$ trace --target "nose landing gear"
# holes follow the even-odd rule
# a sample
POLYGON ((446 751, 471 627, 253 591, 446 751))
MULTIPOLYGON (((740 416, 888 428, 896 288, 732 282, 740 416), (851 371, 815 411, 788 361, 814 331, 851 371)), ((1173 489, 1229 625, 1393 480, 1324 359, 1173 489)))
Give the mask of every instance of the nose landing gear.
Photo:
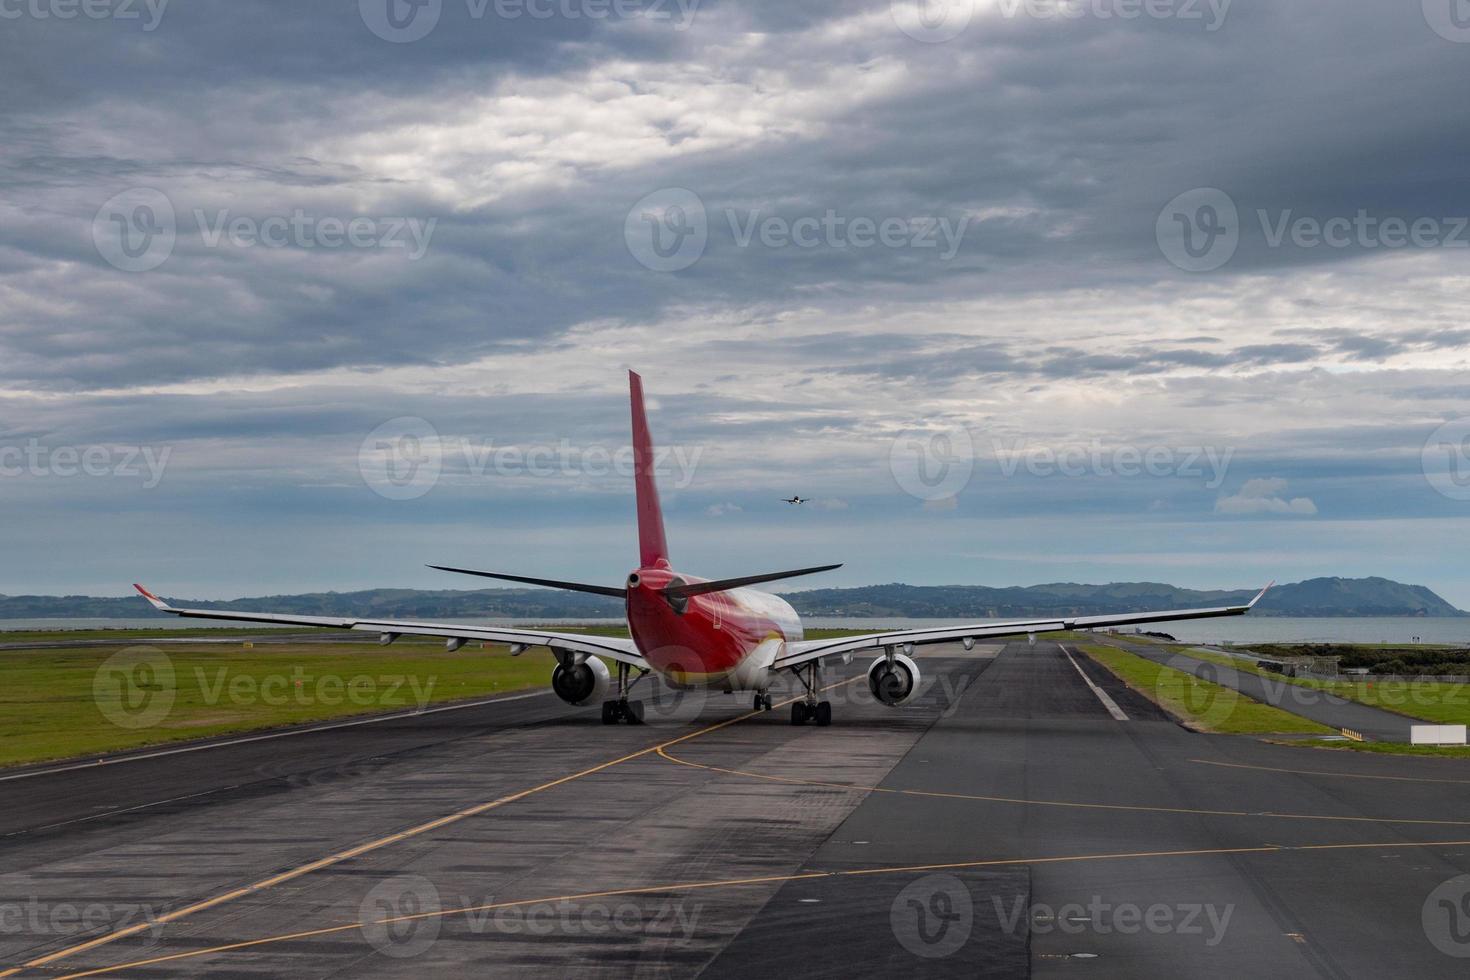
POLYGON ((757 711, 768 711, 772 710, 772 701, 771 696, 767 693, 756 693, 754 697, 752 710, 757 711))

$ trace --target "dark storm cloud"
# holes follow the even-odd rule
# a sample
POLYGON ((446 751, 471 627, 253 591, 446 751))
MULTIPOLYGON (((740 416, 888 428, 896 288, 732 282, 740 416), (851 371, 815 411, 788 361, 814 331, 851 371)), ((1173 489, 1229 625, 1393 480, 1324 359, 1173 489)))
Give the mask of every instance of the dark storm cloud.
POLYGON ((1054 345, 1037 350, 1023 339, 974 344, 960 343, 946 346, 931 334, 921 338, 908 338, 902 346, 890 340, 874 352, 861 344, 845 346, 844 357, 857 360, 838 369, 840 373, 937 383, 965 376, 1028 376, 1055 379, 1095 377, 1108 374, 1143 375, 1183 369, 1206 371, 1245 367, 1275 367, 1306 363, 1329 352, 1329 348, 1315 345, 1283 343, 1248 345, 1218 351, 1129 345, 1114 353, 1092 352, 1079 347, 1054 345))
MULTIPOLYGON (((1363 252, 1268 247, 1253 225, 1255 209, 1325 216, 1369 210, 1438 216, 1466 210, 1461 173, 1467 133, 1445 125, 1442 94, 1460 77, 1466 51, 1432 34, 1416 11, 1315 3, 1285 8, 1236 4, 1220 31, 1174 22, 1058 22, 981 17, 947 44, 920 45, 891 26, 885 4, 698 5, 686 30, 642 20, 472 18, 464 2, 445 2, 441 23, 423 41, 391 45, 370 32, 352 2, 298 5, 218 2, 169 5, 155 31, 109 22, 13 20, 0 38, 10 134, 0 175, 12 208, 0 226, 0 270, 23 295, 64 287, 73 299, 63 311, 23 303, 6 314, 4 376, 17 385, 84 388, 347 366, 451 363, 504 350, 504 343, 545 343, 585 320, 654 318, 673 304, 775 305, 816 295, 834 313, 876 302, 918 304, 962 295, 1043 292, 1065 285, 1112 285, 1179 276, 1153 241, 1153 219, 1170 196, 1196 186, 1221 186, 1239 204, 1244 228, 1239 253, 1215 278, 1361 258, 1363 252), (595 70, 635 93, 670 65, 741 85, 695 112, 703 129, 742 113, 772 71, 825 105, 792 104, 716 150, 683 154, 688 114, 670 108, 663 157, 572 163, 554 185, 507 186, 487 200, 462 201, 453 181, 478 176, 473 149, 455 165, 404 175, 364 159, 302 157, 304 144, 343 146, 360 135, 383 157, 425 148, 391 143, 416 131, 382 124, 416 118, 431 132, 507 79, 570 83, 595 70), (413 265, 387 255, 202 248, 193 212, 226 209, 262 220, 301 208, 318 215, 404 215, 437 222, 428 252, 413 265), (923 218, 968 222, 952 260, 920 248, 774 247, 739 240, 737 226, 758 217, 792 222, 833 211, 842 219, 923 218), (148 273, 121 273, 100 260, 88 234, 93 214, 114 193, 132 185, 163 189, 179 211, 179 244, 165 265, 148 273), (696 190, 709 213, 710 245, 692 268, 654 273, 630 260, 621 232, 631 202, 668 185, 696 190), (884 28, 827 32, 865 12, 884 28), (873 91, 843 101, 866 78, 873 91)), ((1059 358, 1053 370, 1132 371, 1171 361, 1094 353, 1059 358)), ((1208 366, 1210 354, 1178 352, 1172 362, 1208 366)))
MULTIPOLYGON (((1217 31, 1183 20, 1003 17, 986 4, 954 40, 927 45, 899 31, 888 0, 695 4, 692 21, 474 16, 475 0, 444 0, 440 22, 422 40, 394 44, 372 33, 356 1, 171 0, 159 21, 0 19, 0 385, 0 446, 172 446, 169 476, 153 493, 114 481, 7 483, 12 519, 34 540, 21 567, 66 590, 77 574, 54 539, 93 543, 116 531, 118 514, 143 515, 115 562, 118 580, 161 535, 173 547, 181 579, 267 525, 289 527, 251 576, 271 580, 277 556, 299 554, 319 586, 367 574, 383 546, 363 525, 400 527, 392 548, 418 547, 427 526, 445 551, 493 514, 527 555, 574 547, 567 525, 626 521, 626 486, 468 482, 456 461, 422 508, 376 498, 355 471, 358 447, 377 426, 400 415, 423 418, 449 439, 619 446, 628 438, 617 367, 648 360, 660 441, 709 449, 697 487, 669 497, 675 514, 744 500, 709 547, 734 564, 768 543, 749 533, 769 493, 800 475, 851 504, 838 537, 898 535, 894 515, 929 515, 894 488, 887 454, 900 427, 1019 431, 1041 446, 1102 433, 1113 443, 1233 446, 1237 459, 1226 496, 1249 480, 1284 480, 1328 518, 1455 513, 1424 481, 1418 457, 1436 424, 1466 414, 1463 270, 1452 242, 1394 248, 1369 239, 1337 247, 1272 236, 1299 221, 1433 219, 1444 236, 1470 208, 1463 177, 1470 132, 1454 111, 1470 51, 1430 30, 1418 4, 1234 2, 1217 31), (708 239, 692 263, 668 273, 640 265, 624 232, 634 202, 671 187, 696 194, 708 239), (1157 238, 1164 205, 1197 188, 1220 188, 1238 217, 1231 254, 1209 272, 1182 272, 1157 238), (143 272, 93 239, 104 202, 142 187, 163 195, 175 217, 168 255, 143 272), (371 222, 363 246, 323 247, 321 237, 358 218, 371 222), (305 231, 262 246, 261 229, 301 214, 305 231), (896 242, 875 244, 854 228, 899 222, 896 242), (391 232, 393 221, 418 222, 422 254, 391 232), (549 500, 584 491, 599 502, 567 513, 549 500), (222 231, 235 218, 246 222, 244 241, 222 231)), ((1198 486, 1114 485, 1102 479, 1002 483, 985 467, 956 514, 1145 514, 1155 504, 1211 522, 1217 493, 1198 486)), ((1253 539, 1243 522, 1230 531, 1229 547, 1279 549, 1281 530, 1253 539)), ((932 562, 939 579, 973 580, 972 554, 932 562)), ((1178 561, 1214 562, 1207 523, 1178 561)), ((1096 526, 1051 524, 1049 541, 1090 540, 1096 526)), ((975 552, 966 536, 941 531, 920 539, 975 552)))
MULTIPOLYGON (((492 444, 553 443, 561 439, 620 448, 627 443, 627 394, 598 391, 582 395, 389 392, 358 386, 307 386, 262 392, 222 391, 205 394, 139 394, 53 398, 0 397, 0 445, 16 444, 33 437, 51 444, 187 444, 222 447, 209 453, 227 454, 230 443, 269 446, 274 440, 321 445, 355 453, 361 440, 381 424, 399 417, 423 417, 442 436, 492 444)), ((813 410, 799 404, 725 396, 675 395, 659 399, 662 442, 698 444, 765 439, 795 432, 853 431, 861 424, 846 414, 813 410)))
POLYGON ((1470 331, 1462 328, 1429 329, 1417 328, 1397 329, 1391 334, 1377 336, 1343 329, 1319 329, 1283 331, 1320 339, 1330 351, 1346 355, 1352 359, 1366 361, 1380 361, 1393 355, 1409 353, 1422 353, 1463 348, 1470 344, 1470 331))

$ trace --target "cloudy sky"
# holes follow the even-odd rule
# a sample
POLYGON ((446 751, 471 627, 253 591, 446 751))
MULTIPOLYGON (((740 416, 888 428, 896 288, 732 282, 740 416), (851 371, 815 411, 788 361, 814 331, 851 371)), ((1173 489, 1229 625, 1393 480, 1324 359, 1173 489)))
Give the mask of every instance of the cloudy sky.
POLYGON ((712 576, 844 560, 821 584, 1156 580, 1220 588, 1323 575, 1380 575, 1426 584, 1470 608, 1470 363, 1470 121, 1460 104, 1470 68, 1470 22, 1454 0, 1147 0, 792 0, 728 3, 711 0, 0 0, 0 495, 6 545, 0 592, 122 594, 135 579, 167 594, 209 598, 379 586, 472 587, 421 566, 430 561, 616 583, 635 559, 627 462, 626 368, 646 377, 676 564, 712 576))

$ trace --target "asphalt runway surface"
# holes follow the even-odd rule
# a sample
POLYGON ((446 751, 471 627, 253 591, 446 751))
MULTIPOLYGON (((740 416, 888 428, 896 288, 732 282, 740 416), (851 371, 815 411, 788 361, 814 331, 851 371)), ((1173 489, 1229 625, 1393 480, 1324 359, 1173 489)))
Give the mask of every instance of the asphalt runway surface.
POLYGON ((860 683, 863 661, 827 675, 836 716, 831 728, 791 727, 787 708, 755 714, 739 696, 651 700, 646 726, 602 726, 595 709, 571 709, 544 693, 464 708, 78 768, 49 767, 0 782, 0 976, 614 976, 888 975, 1017 977, 1464 976, 1470 963, 1470 764, 1307 749, 1185 731, 1074 650, 1022 642, 963 650, 938 646, 921 659, 928 688, 901 710, 874 704, 860 683))

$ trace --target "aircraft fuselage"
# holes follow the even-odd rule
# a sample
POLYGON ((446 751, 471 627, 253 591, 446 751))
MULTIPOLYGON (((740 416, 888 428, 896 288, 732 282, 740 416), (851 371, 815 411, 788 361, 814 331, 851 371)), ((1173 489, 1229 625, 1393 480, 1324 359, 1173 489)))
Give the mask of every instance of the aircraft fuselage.
POLYGON ((663 591, 669 584, 696 584, 708 580, 679 574, 664 564, 639 569, 629 575, 626 605, 630 633, 647 663, 671 685, 680 688, 705 688, 727 691, 765 690, 771 683, 771 666, 786 644, 804 638, 797 612, 782 598, 751 588, 730 589, 671 602, 663 591))

